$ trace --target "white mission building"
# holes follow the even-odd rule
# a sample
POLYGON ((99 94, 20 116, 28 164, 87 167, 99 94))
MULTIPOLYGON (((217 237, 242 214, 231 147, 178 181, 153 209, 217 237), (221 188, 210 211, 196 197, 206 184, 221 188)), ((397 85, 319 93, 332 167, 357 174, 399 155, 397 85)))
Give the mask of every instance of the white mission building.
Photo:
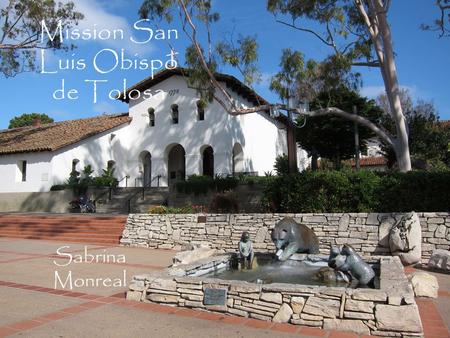
MULTIPOLYGON (((120 181, 120 186, 165 186, 194 174, 201 175, 248 173, 261 175, 272 170, 277 156, 287 153, 286 128, 283 117, 274 118, 263 112, 232 117, 215 101, 204 109, 198 106, 199 98, 195 89, 188 86, 184 68, 161 71, 152 78, 148 78, 128 89, 127 94, 136 89, 142 92, 150 88, 151 93, 164 92, 147 99, 122 100, 128 104, 128 113, 53 123, 0 131, 0 192, 27 192, 48 191, 52 185, 64 183, 72 170, 82 171, 85 165, 90 164, 98 176, 108 166, 115 166, 115 175, 120 181)), ((218 80, 223 83, 236 102, 243 107, 250 107, 268 102, 231 75, 218 74, 218 80)), ((305 155, 299 156, 300 168, 305 166, 305 155)))

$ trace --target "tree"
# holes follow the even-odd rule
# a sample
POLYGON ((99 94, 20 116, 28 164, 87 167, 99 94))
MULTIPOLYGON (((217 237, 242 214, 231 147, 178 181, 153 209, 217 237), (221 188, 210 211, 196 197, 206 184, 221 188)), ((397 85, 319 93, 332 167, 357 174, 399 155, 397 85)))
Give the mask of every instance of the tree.
MULTIPOLYGON (((341 117, 327 116, 321 116, 319 117, 307 117, 306 122, 299 121, 299 127, 296 134, 299 145, 311 154, 315 153, 322 158, 328 159, 332 161, 335 169, 340 169, 342 160, 351 158, 355 155, 354 136, 354 123, 341 117)), ((362 97, 356 92, 344 87, 332 90, 320 93, 315 100, 311 102, 311 109, 315 110, 323 107, 330 106, 336 107, 346 111, 352 111, 355 105, 358 114, 377 124, 384 112, 376 105, 375 101, 362 97)), ((364 141, 376 136, 371 130, 362 126, 359 130, 359 138, 361 142, 361 146, 360 150, 363 151, 368 147, 364 141)))
MULTIPOLYGON (((393 148, 401 171, 407 171, 411 169, 408 139, 406 122, 400 102, 400 89, 398 81, 390 28, 387 18, 391 0, 341 0, 337 1, 327 0, 268 0, 268 10, 277 15, 288 16, 290 21, 277 18, 277 21, 299 31, 312 34, 330 48, 332 52, 331 61, 340 64, 341 68, 348 71, 351 67, 362 66, 379 68, 383 79, 393 120, 395 124, 395 133, 391 135, 381 128, 370 128, 385 142, 393 148), (308 27, 297 25, 300 19, 312 20, 320 24, 323 30, 318 32, 308 27)), ((351 114, 341 114, 341 116, 352 119, 351 114)), ((364 120, 364 125, 368 127, 371 125, 370 121, 364 120)), ((330 107, 327 113, 335 113, 334 109, 330 107)))
POLYGON ((24 71, 34 71, 36 68, 35 62, 37 49, 54 49, 67 50, 73 48, 73 45, 68 45, 61 40, 58 33, 54 39, 49 39, 48 34, 40 34, 44 31, 43 22, 51 34, 57 30, 60 24, 62 30, 68 29, 77 24, 79 20, 83 19, 83 15, 75 10, 75 6, 72 1, 66 2, 56 2, 52 0, 10 0, 5 2, 5 7, 0 9, 1 20, 0 45, 0 70, 6 77, 10 77, 24 71))
POLYGON ((27 126, 31 126, 32 125, 37 121, 41 124, 53 123, 54 121, 52 118, 45 114, 34 113, 30 113, 28 114, 23 114, 17 117, 15 117, 11 119, 8 127, 9 129, 27 126))
POLYGON ((439 37, 446 37, 450 36, 450 29, 448 26, 450 23, 450 0, 436 0, 436 5, 439 9, 440 13, 439 18, 435 20, 433 24, 422 24, 421 27, 422 29, 432 31, 439 31, 439 37))
MULTIPOLYGON (((404 88, 401 92, 401 100, 408 126, 410 147, 413 166, 419 169, 444 168, 446 166, 450 166, 449 154, 450 129, 439 122, 439 116, 433 103, 419 98, 415 104, 409 91, 404 88)), ((396 165, 396 160, 394 155, 389 147, 382 146, 382 149, 388 159, 388 166, 392 167, 396 165)), ((382 118, 382 123, 388 131, 394 128, 393 123, 388 114, 382 118)), ((376 99, 381 108, 385 110, 390 109, 386 104, 386 96, 383 94, 376 99)))
MULTIPOLYGON (((216 63, 209 62, 204 50, 211 50, 210 18, 211 0, 144 0, 140 13, 144 17, 162 18, 168 21, 172 20, 174 12, 179 16, 184 32, 192 44, 189 50, 195 53, 194 74, 201 74, 213 97, 230 115, 237 115, 279 109, 311 116, 334 115, 340 116, 361 124, 372 130, 381 139, 394 149, 401 172, 411 170, 407 129, 400 102, 399 89, 390 29, 387 19, 390 0, 380 0, 268 0, 268 10, 276 14, 280 13, 290 16, 292 23, 283 23, 301 31, 312 33, 333 50, 333 54, 325 60, 337 74, 348 73, 352 66, 364 66, 380 68, 396 128, 394 136, 366 119, 335 107, 329 107, 307 112, 299 107, 288 108, 285 104, 265 105, 249 108, 237 107, 235 102, 225 88, 214 77, 216 63), (313 20, 323 25, 325 31, 324 36, 312 30, 299 27, 295 23, 298 18, 313 20), (206 30, 208 39, 203 48, 197 29, 203 26, 206 30), (339 48, 338 43, 343 41, 343 45, 339 48)), ((240 64, 246 60, 238 60, 240 64)))

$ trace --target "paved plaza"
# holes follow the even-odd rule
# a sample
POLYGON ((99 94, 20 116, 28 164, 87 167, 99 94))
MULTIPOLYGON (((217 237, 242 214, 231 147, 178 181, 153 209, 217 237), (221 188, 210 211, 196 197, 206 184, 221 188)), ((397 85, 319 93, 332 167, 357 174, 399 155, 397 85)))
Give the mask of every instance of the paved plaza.
MULTIPOLYGON (((126 285, 133 275, 162 270, 170 264, 175 251, 95 245, 74 244, 50 241, 3 238, 0 243, 0 337, 204 337, 359 337, 352 333, 329 331, 286 324, 277 324, 251 319, 158 305, 126 301, 124 295, 127 289, 126 285)), ((433 338, 449 338, 450 316, 450 275, 432 273, 437 276, 440 284, 439 299, 417 299, 426 337, 433 338)))

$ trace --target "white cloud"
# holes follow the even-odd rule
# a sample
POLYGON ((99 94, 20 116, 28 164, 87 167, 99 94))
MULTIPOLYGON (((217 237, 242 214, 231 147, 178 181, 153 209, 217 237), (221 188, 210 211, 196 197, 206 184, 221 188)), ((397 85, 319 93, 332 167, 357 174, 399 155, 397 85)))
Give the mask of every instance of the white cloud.
MULTIPOLYGON (((84 14, 84 19, 79 22, 78 28, 92 30, 97 29, 97 31, 104 29, 112 31, 121 29, 124 33, 124 39, 119 39, 95 40, 104 46, 119 49, 123 48, 130 54, 138 54, 142 56, 149 53, 153 49, 151 44, 139 44, 133 43, 130 39, 133 35, 133 31, 132 29, 133 23, 129 23, 124 17, 108 12, 107 8, 111 8, 111 6, 105 6, 101 0, 76 0, 76 10, 77 10, 84 14)), ((122 3, 118 1, 114 1, 116 7, 122 3)))

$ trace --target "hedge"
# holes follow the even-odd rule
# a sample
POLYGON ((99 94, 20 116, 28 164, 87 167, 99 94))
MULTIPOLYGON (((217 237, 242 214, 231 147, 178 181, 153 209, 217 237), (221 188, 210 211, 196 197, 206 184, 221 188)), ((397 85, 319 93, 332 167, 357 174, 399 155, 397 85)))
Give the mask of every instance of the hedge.
POLYGON ((405 173, 380 173, 369 171, 322 171, 312 172, 308 171, 302 173, 277 177, 267 182, 262 200, 265 211, 280 212, 309 213, 320 212, 384 212, 431 211, 450 211, 450 172, 437 172, 433 173, 416 171, 405 173))

